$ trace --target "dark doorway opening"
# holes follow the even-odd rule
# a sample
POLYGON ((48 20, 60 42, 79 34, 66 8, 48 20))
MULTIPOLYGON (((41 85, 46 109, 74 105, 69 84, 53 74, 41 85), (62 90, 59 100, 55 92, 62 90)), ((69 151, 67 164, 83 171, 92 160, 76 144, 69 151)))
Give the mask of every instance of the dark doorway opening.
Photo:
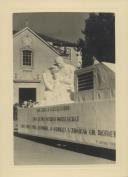
POLYGON ((19 103, 21 104, 25 101, 30 101, 28 100, 36 101, 36 88, 19 88, 19 103))

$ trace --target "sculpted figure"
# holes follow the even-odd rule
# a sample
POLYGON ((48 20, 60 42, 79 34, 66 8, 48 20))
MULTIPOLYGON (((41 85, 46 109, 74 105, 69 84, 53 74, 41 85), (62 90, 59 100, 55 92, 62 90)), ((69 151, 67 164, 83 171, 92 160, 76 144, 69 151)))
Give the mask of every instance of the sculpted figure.
POLYGON ((41 104, 44 105, 50 105, 55 104, 55 83, 56 85, 55 78, 56 80, 55 76, 55 73, 59 71, 59 68, 57 66, 53 65, 44 73, 43 74, 43 78, 45 86, 44 99, 41 104))
POLYGON ((62 102, 65 103, 72 102, 73 100, 72 95, 74 92, 74 75, 75 67, 71 65, 64 63, 63 58, 61 57, 57 57, 55 60, 55 64, 59 67, 59 71, 58 75, 59 73, 58 79, 59 77, 59 88, 60 88, 59 90, 62 102))
POLYGON ((77 69, 81 69, 82 67, 82 57, 80 53, 81 52, 77 52, 76 56, 77 54, 77 63, 78 61, 77 65, 77 69))
POLYGON ((74 75, 75 67, 65 63, 64 62, 62 57, 57 57, 55 60, 55 64, 50 67, 43 75, 43 78, 45 86, 44 99, 41 104, 44 105, 51 105, 67 103, 72 102, 73 100, 72 96, 74 92, 74 75))

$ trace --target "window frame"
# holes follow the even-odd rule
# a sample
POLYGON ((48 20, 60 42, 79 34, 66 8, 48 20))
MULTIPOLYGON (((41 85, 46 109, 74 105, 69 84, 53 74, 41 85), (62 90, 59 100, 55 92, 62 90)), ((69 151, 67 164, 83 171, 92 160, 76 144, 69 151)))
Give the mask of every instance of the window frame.
POLYGON ((93 90, 94 88, 94 71, 92 70, 88 71, 87 71, 83 73, 78 74, 77 76, 78 88, 78 92, 90 90, 93 90))
POLYGON ((21 68, 26 69, 27 69, 31 70, 33 67, 33 52, 32 48, 28 47, 25 47, 21 49, 20 52, 21 59, 20 60, 20 64, 21 68), (31 65, 24 65, 23 62, 23 51, 26 51, 24 50, 31 51, 31 65))

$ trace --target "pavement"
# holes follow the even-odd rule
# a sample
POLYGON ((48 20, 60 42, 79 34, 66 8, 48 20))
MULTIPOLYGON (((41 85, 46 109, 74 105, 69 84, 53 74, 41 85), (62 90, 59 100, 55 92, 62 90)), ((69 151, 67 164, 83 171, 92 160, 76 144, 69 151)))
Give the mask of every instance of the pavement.
POLYGON ((115 162, 113 161, 101 158, 83 154, 64 149, 58 148, 40 143, 29 140, 19 137, 14 137, 14 164, 17 165, 75 165, 94 164, 114 164, 115 162))

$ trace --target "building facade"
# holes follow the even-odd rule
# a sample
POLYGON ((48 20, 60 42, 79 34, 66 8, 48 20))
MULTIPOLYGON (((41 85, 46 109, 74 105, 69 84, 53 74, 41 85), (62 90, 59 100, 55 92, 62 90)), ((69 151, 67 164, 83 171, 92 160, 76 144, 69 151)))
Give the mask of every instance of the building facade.
MULTIPOLYGON (((60 52, 51 44, 46 41, 42 38, 36 33, 32 30, 27 27, 22 30, 14 34, 13 39, 13 68, 14 96, 14 104, 17 103, 22 103, 22 102, 30 100, 40 102, 43 97, 43 95, 45 87, 42 77, 42 73, 46 71, 53 63, 54 65, 54 61, 57 56, 62 56, 60 52)), ((67 52, 64 58, 64 62, 68 63, 72 65, 77 66, 77 58, 76 50, 75 50, 71 47, 66 50, 67 52)))

